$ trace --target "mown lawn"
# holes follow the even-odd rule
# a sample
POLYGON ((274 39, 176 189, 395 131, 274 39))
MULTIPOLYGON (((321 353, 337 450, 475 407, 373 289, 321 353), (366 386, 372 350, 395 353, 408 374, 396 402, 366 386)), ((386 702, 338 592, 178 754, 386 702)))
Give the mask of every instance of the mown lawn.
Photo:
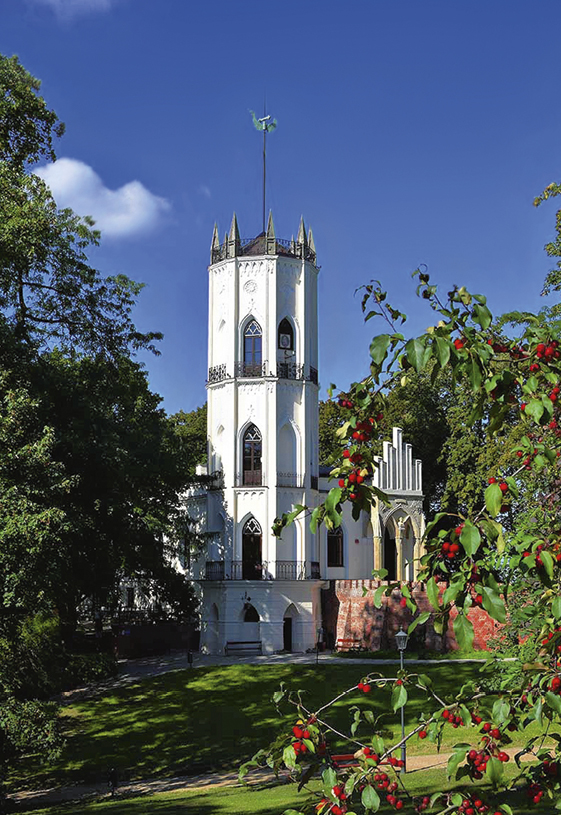
MULTIPOLYGON (((147 815, 235 815, 249 813, 253 815, 281 815, 286 808, 300 809, 307 801, 318 800, 304 790, 299 794, 295 785, 283 785, 264 789, 231 787, 227 788, 208 788, 124 799, 107 800, 90 804, 80 803, 33 811, 35 815, 147 815)), ((447 781, 444 769, 431 769, 409 773, 406 778, 407 788, 412 795, 424 795, 439 791, 451 791, 456 788, 456 783, 447 781)), ((543 802, 540 806, 526 804, 522 792, 512 792, 507 800, 512 807, 516 806, 517 815, 552 812, 552 804, 543 802)), ((479 785, 484 798, 492 803, 492 791, 485 785, 479 785)), ((317 784, 312 784, 313 788, 317 789, 317 784)))
MULTIPOLYGON (((47 767, 33 757, 21 764, 18 773, 10 779, 12 788, 39 788, 105 779, 110 768, 115 767, 121 780, 198 773, 227 768, 234 768, 270 742, 280 730, 294 724, 295 716, 286 704, 278 714, 270 699, 282 681, 292 688, 302 690, 311 707, 316 708, 364 676, 364 665, 318 665, 262 666, 238 665, 181 671, 150 678, 99 697, 64 708, 63 721, 67 739, 66 749, 57 764, 47 767)), ((338 730, 348 732, 351 720, 350 708, 357 704, 371 708, 386 734, 397 738, 400 719, 390 710, 389 691, 373 690, 369 695, 356 691, 337 702, 331 720, 338 730)), ((478 665, 452 664, 422 665, 422 672, 430 676, 440 696, 450 701, 465 681, 478 676, 478 665)), ((421 711, 430 709, 423 694, 416 690, 406 706, 406 727, 415 725, 421 711)), ((428 753, 436 751, 434 745, 414 738, 409 747, 410 753, 428 753)), ((443 750, 464 739, 461 729, 448 727, 443 750)), ((370 670, 395 677, 395 666, 372 666, 370 670)), ((333 738, 332 744, 337 750, 343 745, 333 738)))

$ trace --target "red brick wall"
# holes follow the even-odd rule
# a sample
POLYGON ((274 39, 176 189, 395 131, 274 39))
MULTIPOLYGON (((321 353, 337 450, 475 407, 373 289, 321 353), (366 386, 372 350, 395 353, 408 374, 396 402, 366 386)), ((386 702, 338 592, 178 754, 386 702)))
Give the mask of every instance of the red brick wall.
MULTIPOLYGON (((327 633, 333 640, 342 639, 360 640, 370 650, 395 649, 394 635, 402 625, 405 630, 413 617, 407 609, 402 609, 399 603, 402 594, 395 590, 389 597, 383 596, 381 609, 376 608, 373 601, 375 589, 381 584, 376 580, 343 580, 331 582, 330 589, 322 593, 323 624, 327 633)), ((435 633, 431 620, 413 633, 410 647, 434 650, 456 650, 458 646, 453 633, 452 624, 457 612, 453 610, 447 633, 443 637, 435 633)), ((489 638, 495 635, 500 627, 484 610, 475 607, 470 610, 469 617, 475 628, 474 649, 486 649, 489 638)), ((409 584, 420 612, 431 609, 422 583, 409 584)), ((445 585, 441 583, 440 590, 444 591, 445 585)))

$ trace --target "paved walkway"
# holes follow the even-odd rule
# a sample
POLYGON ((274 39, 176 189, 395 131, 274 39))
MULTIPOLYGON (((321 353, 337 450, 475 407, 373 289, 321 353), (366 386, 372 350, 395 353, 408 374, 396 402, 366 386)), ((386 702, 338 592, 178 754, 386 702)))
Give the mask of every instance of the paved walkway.
MULTIPOLYGON (((132 782, 117 786, 115 797, 127 797, 211 787, 239 786, 237 772, 218 772, 205 775, 150 779, 132 782)), ((72 801, 86 801, 109 797, 107 782, 88 785, 80 785, 36 791, 24 791, 13 794, 11 798, 17 803, 20 811, 52 806, 72 801)), ((407 769, 409 773, 423 769, 446 766, 449 754, 434 754, 423 756, 410 756, 407 760, 407 769)), ((254 770, 247 776, 248 786, 257 786, 278 782, 273 773, 267 770, 254 770)), ((281 777, 281 783, 288 780, 288 773, 281 777)))

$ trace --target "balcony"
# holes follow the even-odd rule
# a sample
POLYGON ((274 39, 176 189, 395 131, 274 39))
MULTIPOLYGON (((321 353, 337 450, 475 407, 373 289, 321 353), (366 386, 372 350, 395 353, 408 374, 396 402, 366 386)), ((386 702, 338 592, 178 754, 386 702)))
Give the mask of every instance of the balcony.
POLYGON ((264 486, 263 474, 262 470, 248 470, 236 473, 235 480, 235 485, 239 487, 242 486, 264 486))
POLYGON ((264 361, 261 363, 256 363, 236 362, 234 368, 235 376, 243 378, 261 378, 267 376, 268 361, 264 361))
POLYGON ((232 241, 227 238, 221 246, 213 246, 211 253, 211 263, 215 264, 229 257, 240 256, 280 255, 308 260, 316 264, 316 251, 306 243, 298 243, 293 240, 277 239, 273 236, 269 238, 266 233, 262 233, 254 238, 232 241))
POLYGON ((208 375, 207 384, 217 383, 226 379, 229 378, 227 373, 225 364, 214 366, 208 369, 208 375))
POLYGON ((311 365, 307 376, 304 365, 290 362, 279 362, 277 366, 277 376, 279 379, 302 380, 306 380, 318 385, 318 370, 311 365))
POLYGON ((204 580, 213 581, 236 580, 316 580, 320 579, 320 563, 313 561, 288 561, 283 560, 274 562, 276 578, 269 572, 269 565, 266 561, 258 563, 251 561, 206 561, 205 572, 204 580))
POLYGON ((281 487, 296 488, 302 489, 304 486, 303 481, 303 477, 300 475, 295 473, 277 472, 277 487, 281 487))
POLYGON ((311 475, 311 478, 310 476, 311 481, 310 485, 312 490, 318 490, 319 482, 319 477, 316 475, 311 475))

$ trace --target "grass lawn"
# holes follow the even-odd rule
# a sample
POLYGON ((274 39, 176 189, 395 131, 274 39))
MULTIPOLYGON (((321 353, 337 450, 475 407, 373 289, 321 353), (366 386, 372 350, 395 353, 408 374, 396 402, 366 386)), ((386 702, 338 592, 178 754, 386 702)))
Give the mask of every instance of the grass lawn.
MULTIPOLYGON (((144 680, 99 697, 66 707, 62 716, 68 744, 58 763, 48 767, 40 764, 36 756, 20 764, 18 774, 10 779, 11 788, 37 788, 106 779, 109 768, 116 767, 121 780, 200 773, 217 769, 234 768, 270 742, 282 727, 294 723, 296 716, 285 707, 286 715, 280 717, 270 699, 282 680, 295 689, 304 689, 306 698, 316 707, 359 680, 366 673, 363 665, 288 665, 272 666, 234 665, 174 672, 144 680)), ((340 730, 348 732, 351 720, 350 707, 357 704, 370 707, 381 719, 384 730, 395 738, 399 731, 399 718, 390 711, 389 692, 373 690, 369 695, 356 691, 337 703, 331 720, 340 730)), ((430 675, 440 695, 450 700, 464 681, 477 676, 478 666, 464 663, 451 664, 422 665, 422 672, 430 675)), ((414 726, 421 711, 429 709, 421 691, 412 694, 406 708, 406 726, 414 726)), ((414 738, 410 744, 409 753, 435 752, 434 745, 414 738)), ((464 739, 461 728, 454 730, 449 726, 443 750, 464 739)), ((371 670, 395 677, 395 666, 372 666, 371 670)), ((343 746, 334 739, 332 743, 336 750, 343 746)))
MULTIPOLYGON (((152 815, 235 815, 249 813, 253 815, 280 815, 287 808, 298 809, 311 799, 309 793, 303 791, 299 794, 295 785, 283 785, 264 789, 250 789, 235 787, 194 790, 123 799, 107 800, 97 803, 68 804, 63 807, 34 810, 33 815, 144 815, 148 813, 152 815)), ((407 775, 407 787, 412 795, 424 795, 439 791, 451 791, 456 787, 446 779, 445 771, 440 769, 413 772, 407 775)), ((533 813, 551 813, 552 802, 528 806, 520 793, 511 793, 508 802, 512 807, 517 806, 517 815, 529 815, 533 813)), ((488 787, 482 786, 486 799, 491 793, 488 787)))

